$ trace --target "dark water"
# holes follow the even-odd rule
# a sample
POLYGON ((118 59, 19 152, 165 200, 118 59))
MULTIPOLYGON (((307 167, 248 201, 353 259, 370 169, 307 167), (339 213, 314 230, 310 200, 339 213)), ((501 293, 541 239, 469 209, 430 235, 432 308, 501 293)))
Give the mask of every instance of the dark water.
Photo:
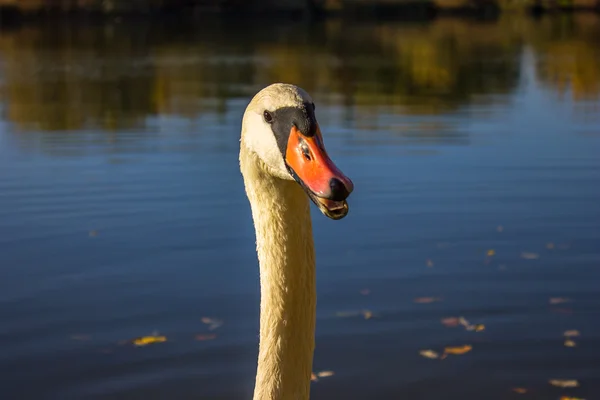
POLYGON ((302 23, 204 23, 169 26, 116 22, 111 25, 26 27, 0 33, 0 394, 1 399, 250 399, 257 356, 259 289, 253 227, 237 161, 241 115, 251 95, 274 80, 298 83, 313 95, 329 152, 356 185, 348 218, 334 223, 313 211, 318 263, 318 323, 315 371, 332 370, 336 374, 313 383, 314 399, 557 399, 562 395, 600 399, 600 18, 588 14, 530 20, 509 16, 497 22, 442 20, 426 23, 379 24, 331 21, 310 26, 302 23), (473 350, 441 360, 423 358, 418 351, 469 344, 473 350), (443 326, 441 318, 461 316, 486 328, 479 332, 443 326), (167 342, 135 348, 128 340, 156 332, 167 337, 167 342), (577 379, 580 387, 563 389, 550 386, 549 379, 577 379), (579 330, 575 348, 564 346, 564 331, 579 330), (223 321, 215 330, 201 320, 207 317, 223 321), (512 392, 515 387, 527 388, 526 395, 512 392))

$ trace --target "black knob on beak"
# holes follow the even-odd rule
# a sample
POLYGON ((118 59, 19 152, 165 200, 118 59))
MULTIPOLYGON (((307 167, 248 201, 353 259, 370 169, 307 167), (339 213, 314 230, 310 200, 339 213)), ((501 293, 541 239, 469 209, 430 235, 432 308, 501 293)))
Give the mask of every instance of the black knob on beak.
POLYGON ((349 196, 349 192, 343 182, 336 178, 330 178, 329 184, 331 191, 328 199, 336 201, 343 201, 349 196))

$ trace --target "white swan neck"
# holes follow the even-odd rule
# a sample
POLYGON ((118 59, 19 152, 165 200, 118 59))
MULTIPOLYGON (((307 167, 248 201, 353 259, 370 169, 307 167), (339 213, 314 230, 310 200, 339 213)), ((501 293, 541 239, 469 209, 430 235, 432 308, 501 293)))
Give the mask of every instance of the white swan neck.
POLYGON ((316 307, 316 289, 315 260, 309 202, 307 196, 296 182, 283 180, 266 173, 255 156, 251 154, 241 154, 241 163, 247 194, 250 200, 256 233, 257 251, 260 267, 261 300, 260 311, 260 343, 254 400, 305 400, 309 398, 313 356, 316 307))

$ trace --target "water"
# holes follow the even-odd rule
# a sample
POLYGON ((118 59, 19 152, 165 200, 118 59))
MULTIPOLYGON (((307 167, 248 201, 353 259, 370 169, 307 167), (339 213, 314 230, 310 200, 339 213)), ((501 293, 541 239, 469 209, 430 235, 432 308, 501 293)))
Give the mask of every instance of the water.
POLYGON ((561 395, 600 399, 600 302, 598 281, 600 277, 600 19, 592 15, 570 15, 533 20, 511 16, 492 22, 444 19, 430 22, 372 24, 331 20, 310 25, 300 22, 207 22, 170 25, 134 24, 28 26, 0 33, 0 391, 2 399, 250 399, 256 367, 259 289, 253 227, 237 161, 241 115, 251 95, 273 81, 295 82, 313 94, 329 153, 355 183, 348 218, 334 222, 313 211, 318 267, 318 325, 314 371, 331 370, 336 374, 312 383, 314 399, 558 399, 561 395), (473 350, 441 360, 423 358, 418 351, 469 344, 473 350), (442 325, 441 318, 461 316, 486 328, 480 332, 442 325), (167 337, 167 342, 135 348, 129 340, 156 332, 167 337), (562 389, 549 385, 549 379, 577 379, 580 387, 562 389), (575 348, 563 345, 565 330, 579 330, 575 348), (223 321, 212 331, 202 318, 223 321), (521 396, 511 391, 518 386, 529 390, 521 396))

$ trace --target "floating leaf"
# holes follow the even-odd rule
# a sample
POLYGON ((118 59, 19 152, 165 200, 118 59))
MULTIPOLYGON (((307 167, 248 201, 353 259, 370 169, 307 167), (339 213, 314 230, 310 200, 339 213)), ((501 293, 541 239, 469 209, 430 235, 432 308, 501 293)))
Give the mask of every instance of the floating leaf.
POLYGON ((459 317, 459 323, 464 326, 464 327, 468 329, 471 325, 468 320, 466 320, 463 316, 459 317))
POLYGON ((496 254, 494 249, 489 249, 486 254, 487 254, 488 257, 491 257, 495 255, 496 254))
POLYGON ((431 359, 435 359, 439 358, 439 354, 436 352, 432 350, 426 349, 428 350, 423 350, 419 351, 419 354, 424 357, 427 358, 431 359))
POLYGON ((563 333, 563 335, 566 337, 576 337, 580 336, 580 332, 577 330, 568 330, 563 333))
POLYGON ((369 319, 373 317, 373 316, 372 312, 368 310, 364 310, 363 313, 363 315, 365 319, 369 319))
POLYGON ((485 325, 483 324, 478 324, 476 325, 475 326, 475 332, 480 332, 485 330, 485 325))
POLYGON ((470 345, 463 345, 465 346, 447 347, 445 348, 444 352, 447 354, 457 355, 461 355, 466 353, 472 350, 472 346, 470 345))
POLYGON ((455 317, 449 317, 441 319, 441 322, 444 326, 449 327, 457 327, 459 324, 459 318, 455 317))
POLYGON ((547 249, 554 249, 555 247, 554 243, 550 242, 551 243, 547 243, 546 246, 547 249))
POLYGON ((164 342, 167 340, 165 336, 157 336, 153 335, 151 336, 146 336, 137 338, 132 341, 135 346, 144 346, 150 344, 164 342))
POLYGON ((96 237, 98 233, 97 232, 96 230, 92 230, 88 232, 90 238, 91 237, 96 237))
POLYGON ((529 391, 525 388, 520 387, 517 387, 512 389, 512 391, 519 394, 524 394, 528 392, 529 391))
POLYGON ((427 259, 426 262, 427 267, 433 267, 434 265, 433 261, 431 259, 427 259))
POLYGON ((567 396, 563 396, 559 398, 561 399, 559 400, 584 400, 586 399, 573 397, 567 396))
POLYGON ((415 303, 422 304, 427 304, 439 301, 441 301, 441 299, 433 297, 418 297, 420 298, 416 298, 413 300, 415 303))
POLYGON ((564 388, 578 387, 580 383, 576 380, 571 380, 551 379, 553 380, 549 380, 549 383, 554 386, 564 388))
POLYGON ((527 259, 537 259, 539 258, 539 254, 530 252, 522 252, 521 255, 522 258, 527 259))
POLYGON ((576 346, 576 342, 570 339, 567 339, 564 341, 564 345, 567 347, 574 347, 576 346))
POLYGON ((334 375, 334 371, 329 371, 325 370, 327 371, 322 371, 315 373, 311 373, 311 381, 317 382, 319 379, 320 378, 329 377, 334 375))
POLYGON ((200 334, 195 336, 195 340, 199 341, 203 341, 212 340, 216 338, 218 336, 215 334, 200 334))
POLYGON ((334 375, 334 371, 321 371, 317 373, 317 376, 320 378, 333 376, 334 375))
POLYGON ((203 317, 201 320, 203 323, 209 325, 208 329, 210 330, 214 330, 223 325, 223 321, 221 320, 216 319, 208 317, 203 317))

